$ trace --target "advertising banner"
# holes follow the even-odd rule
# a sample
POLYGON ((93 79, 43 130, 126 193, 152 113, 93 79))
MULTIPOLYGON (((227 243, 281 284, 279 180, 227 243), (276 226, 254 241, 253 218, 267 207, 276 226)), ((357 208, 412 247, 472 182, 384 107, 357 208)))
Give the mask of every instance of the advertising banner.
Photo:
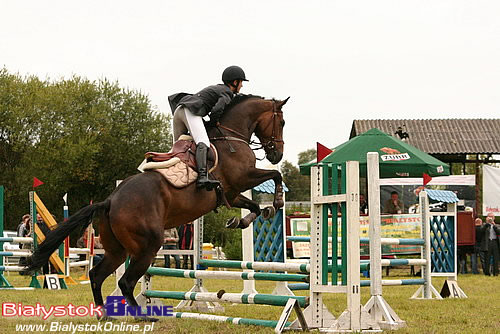
MULTIPOLYGON (((381 238, 394 238, 415 239, 421 237, 421 218, 419 214, 403 214, 399 215, 385 215, 381 216, 381 238)), ((291 236, 310 236, 310 230, 311 218, 290 218, 291 236)), ((382 255, 398 255, 420 253, 420 246, 404 245, 382 245, 382 255)), ((292 242, 293 254, 294 258, 310 258, 310 247, 308 242, 292 242)), ((369 238, 369 216, 360 216, 360 238, 369 238)), ((369 245, 361 243, 360 256, 369 256, 369 245)), ((331 230, 332 218, 329 218, 329 237, 331 237, 331 230)), ((331 241, 329 244, 329 254, 331 254, 331 241)), ((340 226, 340 217, 337 222, 340 226)), ((339 229, 339 238, 342 232, 339 229)))
POLYGON ((490 212, 494 213, 496 216, 500 216, 500 168, 497 168, 486 165, 483 165, 483 215, 486 216, 490 212))

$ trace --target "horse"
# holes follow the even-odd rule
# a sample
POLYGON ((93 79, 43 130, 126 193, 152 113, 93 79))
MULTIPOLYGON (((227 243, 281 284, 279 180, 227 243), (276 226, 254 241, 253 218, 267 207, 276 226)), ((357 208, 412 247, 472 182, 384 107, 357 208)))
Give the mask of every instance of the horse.
MULTIPOLYGON (((118 284, 129 306, 139 306, 132 293, 138 281, 146 272, 163 243, 164 229, 172 228, 192 221, 217 208, 219 196, 213 191, 197 188, 195 183, 181 189, 171 186, 160 173, 153 171, 146 171, 127 178, 103 201, 82 208, 66 221, 57 225, 28 260, 27 271, 34 271, 47 262, 49 257, 75 228, 85 229, 91 223, 94 216, 98 217, 101 242, 105 251, 103 258, 89 273, 95 305, 105 311, 101 288, 104 280, 120 266, 129 255, 130 263, 118 284)), ((269 179, 273 179, 275 184, 273 207, 265 210, 266 216, 272 216, 274 211, 284 206, 283 199, 282 176, 277 170, 256 169, 256 157, 250 145, 253 133, 258 138, 267 158, 271 163, 276 164, 282 159, 284 146, 283 135, 284 121, 282 107, 289 100, 270 100, 255 96, 237 96, 228 106, 216 126, 208 129, 208 134, 218 153, 218 166, 212 175, 221 182, 223 196, 232 207, 250 209, 251 213, 241 219, 233 218, 228 222, 227 227, 245 228, 262 213, 258 204, 240 194, 256 186, 269 179)))

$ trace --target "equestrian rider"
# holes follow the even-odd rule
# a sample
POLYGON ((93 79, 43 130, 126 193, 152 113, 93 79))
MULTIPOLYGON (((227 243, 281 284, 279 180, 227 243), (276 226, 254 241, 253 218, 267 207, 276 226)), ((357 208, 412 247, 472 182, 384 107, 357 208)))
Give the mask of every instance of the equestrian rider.
POLYGON ((223 113, 225 108, 231 101, 234 95, 238 93, 242 87, 242 82, 247 80, 244 72, 239 66, 230 66, 225 69, 222 74, 222 78, 223 84, 212 85, 207 87, 193 95, 182 93, 169 96, 169 101, 174 113, 173 121, 174 141, 177 141, 182 134, 190 133, 197 146, 196 151, 196 159, 198 172, 197 187, 204 187, 209 191, 220 185, 219 181, 208 179, 207 160, 207 153, 210 146, 210 142, 203 121, 203 116, 210 115, 210 123, 214 124, 219 120, 223 113))

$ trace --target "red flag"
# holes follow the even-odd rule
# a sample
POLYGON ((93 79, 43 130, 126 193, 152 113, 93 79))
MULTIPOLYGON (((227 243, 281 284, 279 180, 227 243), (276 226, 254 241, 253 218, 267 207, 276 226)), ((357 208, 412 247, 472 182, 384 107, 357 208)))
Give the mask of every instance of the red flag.
POLYGON ((432 177, 425 173, 423 173, 423 184, 424 186, 429 183, 432 179, 432 177))
POLYGON ((317 163, 321 162, 324 158, 333 152, 332 150, 317 142, 317 163))
POLYGON ((44 182, 43 182, 37 178, 35 177, 33 177, 33 188, 37 187, 44 184, 44 182))

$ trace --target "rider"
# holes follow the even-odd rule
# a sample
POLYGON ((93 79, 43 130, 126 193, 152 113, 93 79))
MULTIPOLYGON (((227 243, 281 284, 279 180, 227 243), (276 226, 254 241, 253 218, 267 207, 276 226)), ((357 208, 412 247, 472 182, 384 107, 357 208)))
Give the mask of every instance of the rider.
POLYGON ((197 167, 198 171, 197 187, 204 187, 208 190, 211 190, 219 185, 219 181, 208 179, 207 160, 207 152, 210 146, 210 142, 203 121, 203 116, 210 115, 210 123, 216 123, 221 117, 225 107, 230 103, 234 95, 239 92, 242 87, 242 82, 247 81, 244 71, 238 66, 230 66, 225 69, 222 74, 222 78, 223 84, 209 86, 194 95, 182 94, 184 93, 169 96, 169 101, 173 109, 175 108, 173 120, 174 141, 177 141, 180 136, 189 132, 197 145, 196 154, 197 167))

